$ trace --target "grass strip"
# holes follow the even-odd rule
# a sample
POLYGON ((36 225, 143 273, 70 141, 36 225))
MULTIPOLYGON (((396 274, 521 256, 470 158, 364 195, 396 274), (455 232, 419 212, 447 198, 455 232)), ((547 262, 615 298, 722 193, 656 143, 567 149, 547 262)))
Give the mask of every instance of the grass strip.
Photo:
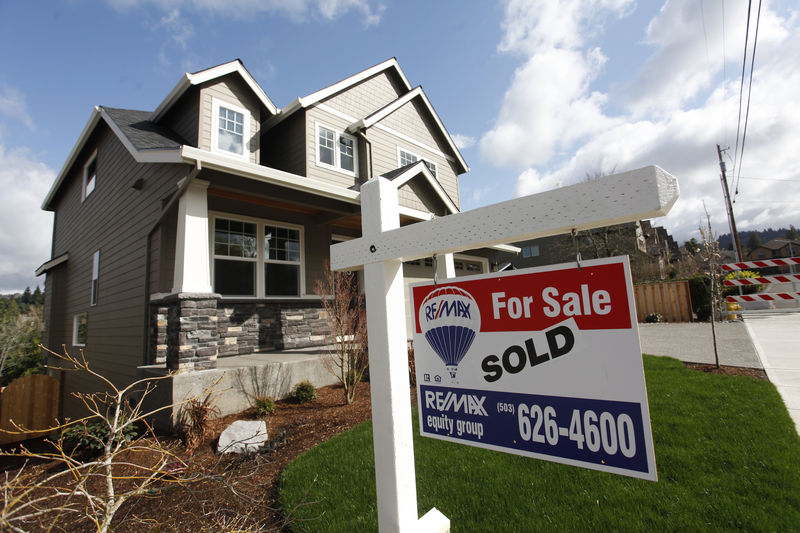
MULTIPOLYGON (((656 483, 414 436, 419 514, 435 506, 450 518, 453 532, 610 531, 800 531, 800 438, 775 387, 767 381, 709 374, 686 369, 681 362, 671 358, 644 356, 659 482, 656 483)), ((326 442, 292 462, 281 476, 280 497, 283 509, 294 509, 294 532, 334 532, 377 531, 377 519, 371 423, 366 423, 326 442)), ((416 410, 413 422, 418 429, 416 410)))

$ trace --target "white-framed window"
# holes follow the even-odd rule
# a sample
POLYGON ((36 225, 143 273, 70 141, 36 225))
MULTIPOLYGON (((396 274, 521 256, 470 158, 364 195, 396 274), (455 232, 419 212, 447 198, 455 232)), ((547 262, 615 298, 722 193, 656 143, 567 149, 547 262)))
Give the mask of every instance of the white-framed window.
POLYGON ((218 152, 249 160, 250 113, 244 108, 212 97, 212 150, 218 152))
POLYGON ((316 122, 317 149, 316 158, 316 165, 353 176, 357 175, 358 164, 357 143, 355 137, 316 122))
MULTIPOLYGON (((398 153, 398 167, 402 167, 420 160, 421 159, 418 155, 403 148, 398 147, 397 151, 398 153)), ((437 176, 437 165, 434 163, 424 159, 424 162, 432 174, 435 179, 437 176)))
POLYGON ((283 223, 235 217, 220 214, 215 216, 212 234, 212 262, 214 291, 225 297, 300 297, 304 290, 302 275, 303 269, 303 227, 283 223))
POLYGON ((86 345, 87 337, 87 321, 88 316, 86 312, 77 314, 73 316, 73 331, 72 346, 84 347, 86 345))
POLYGON ((97 173, 97 152, 95 151, 89 159, 83 169, 82 188, 82 194, 81 201, 83 201, 96 189, 97 173))
POLYGON ((92 277, 91 286, 91 290, 90 305, 94 306, 97 304, 98 292, 99 268, 100 252, 98 249, 93 255, 92 277))

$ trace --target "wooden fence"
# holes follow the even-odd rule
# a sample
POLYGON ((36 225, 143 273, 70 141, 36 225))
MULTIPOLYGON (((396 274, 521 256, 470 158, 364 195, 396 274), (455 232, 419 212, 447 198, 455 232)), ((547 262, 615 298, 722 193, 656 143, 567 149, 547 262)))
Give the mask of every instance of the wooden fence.
POLYGON ((45 375, 38 374, 21 377, 9 384, 0 395, 0 440, 0 444, 10 443, 43 436, 49 432, 45 429, 53 427, 55 419, 59 417, 60 403, 60 384, 58 379, 45 375), (14 424, 32 431, 20 432, 14 424))
POLYGON ((647 315, 654 314, 660 314, 666 322, 691 322, 693 317, 692 305, 688 280, 683 281, 661 282, 639 284, 634 287, 637 313, 637 320, 642 323, 647 315))

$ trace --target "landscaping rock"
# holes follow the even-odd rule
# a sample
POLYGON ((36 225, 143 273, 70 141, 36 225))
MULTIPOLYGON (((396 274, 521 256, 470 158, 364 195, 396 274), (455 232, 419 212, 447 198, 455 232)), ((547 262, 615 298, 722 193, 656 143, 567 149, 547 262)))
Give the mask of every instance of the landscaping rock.
POLYGON ((265 421, 255 421, 239 420, 234 422, 223 431, 218 441, 217 452, 221 454, 228 453, 232 453, 243 454, 256 452, 262 449, 268 441, 268 435, 265 421))

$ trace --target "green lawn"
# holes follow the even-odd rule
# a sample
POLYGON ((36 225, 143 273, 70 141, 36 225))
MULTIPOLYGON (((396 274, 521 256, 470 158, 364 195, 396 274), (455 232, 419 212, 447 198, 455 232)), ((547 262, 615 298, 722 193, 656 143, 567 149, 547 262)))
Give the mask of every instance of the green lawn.
MULTIPOLYGON (((644 356, 659 479, 656 483, 414 436, 419 513, 423 514, 435 506, 451 520, 452 532, 549 531, 800 531, 800 438, 773 384, 748 378, 711 375, 685 369, 679 361, 667 358, 644 356)), ((293 513, 304 521, 295 522, 294 531, 345 532, 377 530, 371 426, 369 422, 332 439, 295 460, 282 475, 280 493, 283 509, 292 509, 305 495, 305 504, 293 513)))

